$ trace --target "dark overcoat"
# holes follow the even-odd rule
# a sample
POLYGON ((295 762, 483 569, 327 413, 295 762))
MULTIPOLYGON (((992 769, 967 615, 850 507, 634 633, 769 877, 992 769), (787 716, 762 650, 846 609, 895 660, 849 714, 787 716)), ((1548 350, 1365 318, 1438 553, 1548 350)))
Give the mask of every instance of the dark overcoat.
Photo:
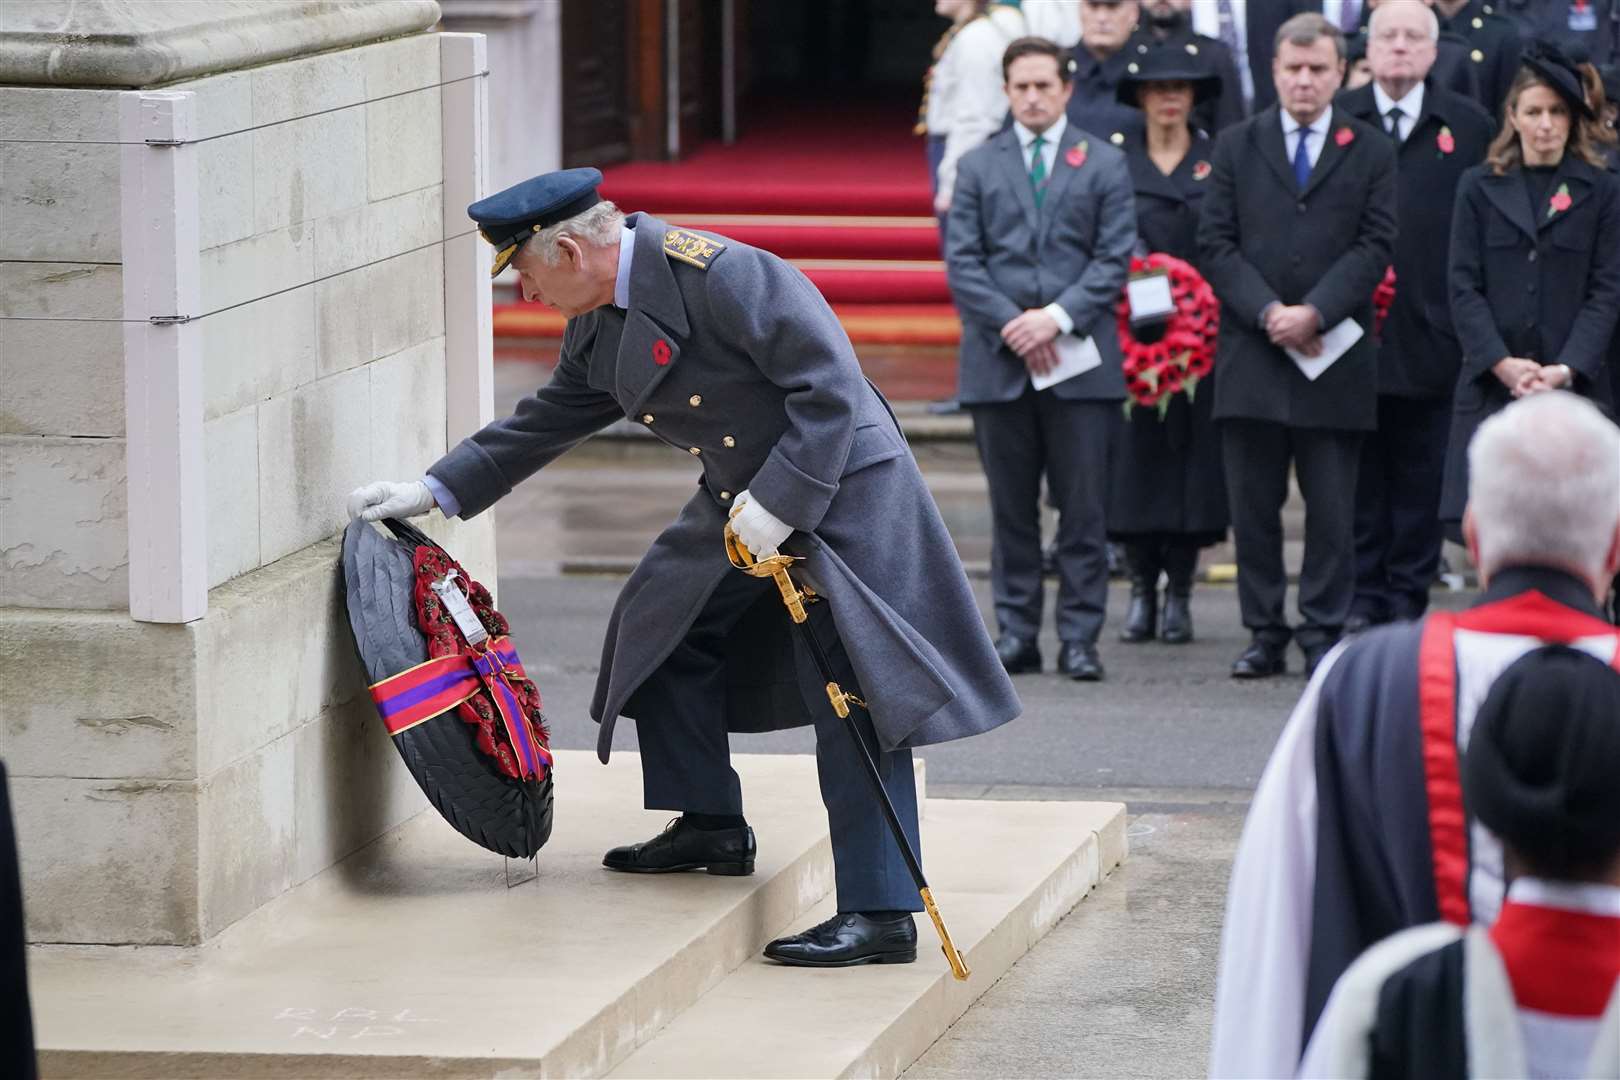
POLYGON ((1051 386, 1052 395, 1065 400, 1124 401, 1125 390, 1114 310, 1125 280, 1136 235, 1133 197, 1123 152, 1070 123, 1063 130, 1042 204, 1037 209, 1018 137, 1011 128, 996 135, 961 158, 948 223, 947 269, 950 289, 962 321, 958 396, 965 406, 1017 400, 1031 384, 1025 363, 1000 339, 1000 328, 1022 312, 1057 302, 1072 319, 1076 335, 1093 337, 1103 360, 1099 367, 1051 386))
POLYGON ((1511 393, 1491 371, 1505 356, 1525 357, 1546 364, 1568 364, 1574 374, 1574 391, 1608 407, 1612 402, 1606 363, 1620 308, 1620 177, 1566 153, 1549 187, 1549 202, 1567 185, 1569 208, 1557 212, 1548 204, 1533 207, 1520 169, 1498 176, 1482 165, 1466 172, 1458 189, 1450 252, 1450 284, 1453 319, 1463 346, 1463 362, 1457 379, 1440 514, 1443 521, 1460 521, 1468 497, 1467 446, 1480 423, 1512 401, 1511 393))
POLYGON ((1449 19, 1436 7, 1435 12, 1444 31, 1460 36, 1467 45, 1469 62, 1474 68, 1478 102, 1484 107, 1495 125, 1501 124, 1502 107, 1518 69, 1522 48, 1520 33, 1512 21, 1492 12, 1483 0, 1470 0, 1449 19))
MULTIPOLYGON (((1198 536, 1212 542, 1227 530, 1228 510, 1219 438, 1212 419, 1216 371, 1199 383, 1190 403, 1184 394, 1174 395, 1162 421, 1152 409, 1136 409, 1123 427, 1111 476, 1107 521, 1110 535, 1123 538, 1134 535, 1167 533, 1198 536)), ((1186 156, 1168 177, 1148 157, 1145 140, 1139 137, 1126 143, 1125 150, 1135 193, 1139 251, 1169 254, 1198 266, 1197 229, 1199 211, 1212 169, 1213 140, 1196 134, 1186 156)))
POLYGON ((1279 109, 1275 105, 1220 135, 1198 235, 1202 266, 1222 303, 1214 418, 1243 419, 1322 429, 1371 430, 1376 424, 1376 377, 1372 295, 1392 259, 1396 228, 1395 157, 1389 136, 1335 107, 1324 148, 1303 191, 1298 187, 1285 144, 1279 109), (1271 302, 1314 305, 1328 329, 1351 317, 1368 333, 1315 380, 1308 380, 1281 348, 1270 343, 1260 315, 1271 302))
MULTIPOLYGON (((1397 196, 1398 236, 1393 263, 1396 275, 1395 297, 1380 337, 1378 357, 1378 392, 1395 396, 1430 399, 1449 398, 1455 386, 1462 350, 1452 325, 1447 277, 1447 262, 1456 189, 1465 170, 1482 161, 1496 129, 1482 108, 1474 101, 1431 84, 1425 85, 1421 112, 1397 149, 1397 196)), ((1335 104, 1371 125, 1383 125, 1371 83, 1341 96, 1335 104)))
MULTIPOLYGON (((748 489, 761 505, 796 530, 781 549, 803 559, 795 572, 827 601, 885 749, 923 745, 977 734, 1015 718, 1021 706, 990 642, 950 537, 887 404, 865 378, 836 316, 802 273, 769 253, 711 234, 674 229, 656 218, 638 213, 627 218, 635 243, 627 310, 605 306, 569 320, 553 379, 503 418, 467 438, 428 470, 459 501, 463 518, 480 513, 521 481, 594 432, 625 416, 703 467, 698 489, 629 576, 610 615, 591 713, 601 724, 598 755, 606 761, 615 722, 641 683, 671 654, 730 567, 721 536, 734 495, 748 489)), ((770 730, 811 722, 798 689, 794 634, 776 590, 766 589, 728 641, 725 712, 730 731, 770 730)))

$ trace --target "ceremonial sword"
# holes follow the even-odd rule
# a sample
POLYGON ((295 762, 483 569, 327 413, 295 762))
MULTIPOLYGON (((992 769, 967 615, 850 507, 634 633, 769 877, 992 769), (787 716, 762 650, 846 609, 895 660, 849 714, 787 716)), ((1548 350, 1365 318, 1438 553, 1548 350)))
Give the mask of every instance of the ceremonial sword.
POLYGON ((850 712, 850 705, 866 708, 865 702, 842 689, 837 681, 828 657, 808 620, 805 604, 817 599, 810 590, 801 591, 787 572, 795 557, 775 553, 757 560, 739 539, 728 522, 724 529, 724 542, 728 558, 734 567, 756 577, 773 579, 792 620, 810 651, 825 683, 825 690, 833 710, 856 745, 866 773, 889 827, 941 942, 941 946, 955 979, 965 981, 970 973, 964 958, 953 942, 931 893, 918 858, 902 826, 882 781, 878 767, 850 712))

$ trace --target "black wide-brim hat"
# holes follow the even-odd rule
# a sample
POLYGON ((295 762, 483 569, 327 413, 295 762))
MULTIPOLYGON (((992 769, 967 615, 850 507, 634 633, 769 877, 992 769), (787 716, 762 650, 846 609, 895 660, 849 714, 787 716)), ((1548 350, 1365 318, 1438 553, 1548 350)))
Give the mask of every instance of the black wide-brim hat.
POLYGON ((1117 86, 1116 97, 1121 103, 1139 108, 1138 92, 1142 86, 1158 82, 1186 81, 1193 86, 1195 105, 1218 97, 1222 91, 1221 81, 1211 62, 1197 42, 1190 41, 1182 45, 1155 45, 1140 54, 1128 64, 1117 86))
POLYGON ((1573 60, 1556 46, 1539 40, 1527 48, 1521 59, 1522 66, 1529 69, 1566 101, 1574 112, 1589 119, 1595 118, 1595 113, 1586 99, 1584 84, 1573 60))
MULTIPOLYGON (((522 779, 505 774, 491 755, 478 747, 478 728, 464 719, 451 691, 443 701, 433 701, 422 710, 433 714, 391 734, 392 741, 420 788, 446 821, 469 839, 495 853, 514 858, 530 858, 549 840, 553 821, 553 779, 547 750, 547 767, 522 779)), ((407 523, 390 519, 381 523, 389 532, 357 519, 344 532, 341 566, 349 620, 357 651, 372 687, 414 671, 430 674, 428 638, 421 630, 417 598, 418 563, 427 555, 452 566, 455 562, 433 541, 407 523)), ((504 638, 492 638, 485 655, 501 658, 504 670, 522 674, 521 662, 504 638)), ((504 629, 505 622, 492 608, 478 615, 504 629)), ((469 591, 480 592, 476 582, 467 579, 469 591)), ((379 701, 379 714, 386 718, 385 705, 379 701)))

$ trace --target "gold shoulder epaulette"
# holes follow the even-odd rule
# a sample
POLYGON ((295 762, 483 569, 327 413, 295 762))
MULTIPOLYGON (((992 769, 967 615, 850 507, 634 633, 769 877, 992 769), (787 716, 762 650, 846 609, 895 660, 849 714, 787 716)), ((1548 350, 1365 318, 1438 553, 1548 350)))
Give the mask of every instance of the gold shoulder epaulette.
POLYGON ((671 228, 666 233, 664 244, 665 253, 670 257, 707 270, 711 262, 726 247, 724 243, 677 228, 671 228))

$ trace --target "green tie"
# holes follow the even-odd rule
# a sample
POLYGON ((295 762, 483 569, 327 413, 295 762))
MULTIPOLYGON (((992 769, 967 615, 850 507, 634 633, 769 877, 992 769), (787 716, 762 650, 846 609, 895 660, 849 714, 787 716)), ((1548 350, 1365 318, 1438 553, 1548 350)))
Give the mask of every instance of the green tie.
POLYGON ((1042 150, 1045 144, 1044 136, 1037 135, 1032 143, 1032 153, 1029 173, 1035 204, 1040 209, 1044 195, 1047 172, 1042 150))

